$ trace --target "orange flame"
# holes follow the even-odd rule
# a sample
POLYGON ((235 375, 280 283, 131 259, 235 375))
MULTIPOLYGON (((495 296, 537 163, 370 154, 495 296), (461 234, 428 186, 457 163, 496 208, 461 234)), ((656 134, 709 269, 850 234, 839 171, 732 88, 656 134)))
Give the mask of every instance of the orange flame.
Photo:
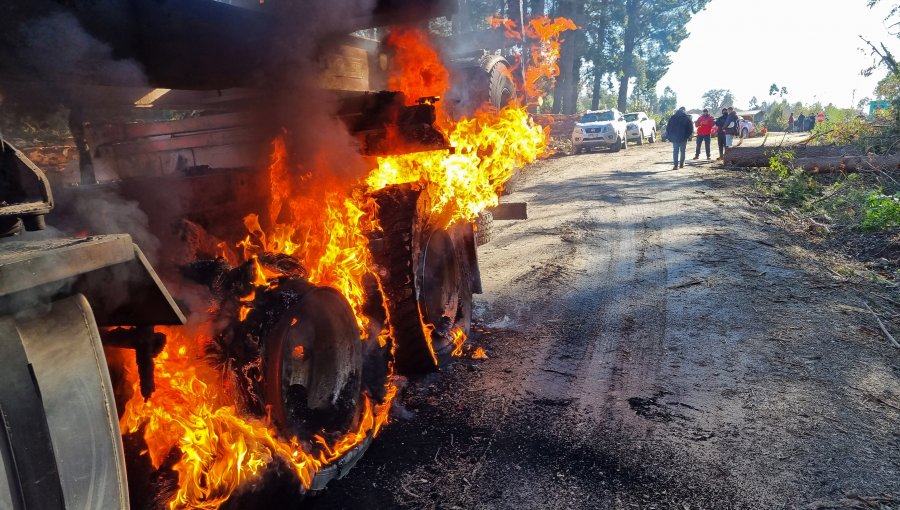
MULTIPOLYGON (((547 96, 554 86, 556 77, 560 75, 559 62, 561 47, 561 33, 579 29, 572 20, 562 17, 558 17, 554 19, 544 16, 530 20, 524 30, 525 38, 530 41, 530 60, 525 67, 524 88, 526 96, 530 103, 541 102, 543 97, 547 96)), ((522 40, 522 34, 517 29, 517 24, 513 20, 490 17, 489 22, 492 27, 504 26, 506 37, 513 40, 522 40)))
MULTIPOLYGON (((384 43, 395 51, 390 63, 388 85, 390 90, 402 92, 410 103, 424 97, 438 96, 443 98, 449 88, 450 79, 448 70, 442 65, 439 55, 430 43, 427 32, 409 28, 393 28, 384 43)), ((441 102, 435 105, 439 125, 443 125, 446 120, 441 102)))
POLYGON ((340 457, 371 435, 377 434, 386 421, 391 402, 396 393, 396 387, 390 384, 384 403, 375 405, 366 397, 361 421, 358 429, 345 435, 332 444, 319 435, 306 444, 295 438, 286 442, 263 422, 241 416, 220 375, 200 360, 203 342, 207 341, 206 335, 183 328, 157 328, 167 335, 167 345, 155 361, 157 387, 152 399, 144 401, 139 395, 139 383, 135 383, 135 397, 130 400, 120 421, 123 432, 135 433, 142 427, 152 465, 159 467, 173 447, 180 449, 182 456, 173 468, 178 473, 178 490, 169 503, 169 509, 217 509, 243 484, 260 478, 265 467, 278 457, 295 471, 303 486, 309 488, 317 471, 340 457))
POLYGON ((378 157, 378 167, 365 179, 370 190, 376 190, 392 184, 410 182, 426 182, 430 193, 434 198, 431 212, 446 226, 456 221, 473 221, 480 211, 498 204, 498 194, 517 168, 535 160, 546 148, 546 136, 542 128, 534 124, 523 108, 506 108, 497 113, 486 111, 471 119, 464 119, 451 127, 447 137, 455 151, 438 151, 382 157, 378 157))
POLYGON ((475 349, 475 350, 472 355, 471 354, 472 359, 487 359, 488 357, 483 347, 479 346, 475 349))
POLYGON ((461 327, 455 326, 451 331, 453 342, 454 348, 450 355, 457 357, 461 357, 463 354, 463 348, 467 337, 465 333, 461 327))

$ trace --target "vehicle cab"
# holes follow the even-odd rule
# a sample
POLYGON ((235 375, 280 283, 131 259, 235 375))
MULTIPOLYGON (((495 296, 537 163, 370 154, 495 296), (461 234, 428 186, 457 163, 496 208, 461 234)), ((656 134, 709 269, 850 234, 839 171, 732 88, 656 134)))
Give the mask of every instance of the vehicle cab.
POLYGON ((627 148, 627 126, 624 115, 616 109, 606 110, 589 110, 583 114, 574 127, 572 136, 573 154, 585 149, 602 148, 610 149, 614 152, 627 148))

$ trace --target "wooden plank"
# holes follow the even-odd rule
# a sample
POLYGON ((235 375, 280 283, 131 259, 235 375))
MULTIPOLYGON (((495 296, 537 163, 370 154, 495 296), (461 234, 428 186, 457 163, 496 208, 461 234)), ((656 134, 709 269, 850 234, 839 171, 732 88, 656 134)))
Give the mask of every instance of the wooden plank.
POLYGON ((511 202, 509 203, 502 203, 495 207, 489 209, 493 216, 493 220, 523 220, 528 218, 527 211, 527 203, 523 202, 511 202))

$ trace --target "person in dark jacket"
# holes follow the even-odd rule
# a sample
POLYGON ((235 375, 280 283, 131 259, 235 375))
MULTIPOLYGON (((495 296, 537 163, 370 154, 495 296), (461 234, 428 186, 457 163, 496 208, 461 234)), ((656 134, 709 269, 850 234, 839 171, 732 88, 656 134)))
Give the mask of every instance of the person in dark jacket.
POLYGON ((683 168, 686 154, 686 150, 688 138, 693 134, 693 123, 690 117, 686 113, 684 107, 681 107, 669 120, 666 128, 668 140, 672 142, 673 146, 673 160, 674 164, 673 169, 683 168))
POLYGON ((740 133, 740 120, 736 112, 733 107, 728 107, 728 116, 725 122, 726 143, 726 147, 730 147, 733 145, 734 137, 740 133))
POLYGON ((728 112, 727 108, 722 108, 722 115, 716 119, 715 124, 717 128, 717 137, 719 153, 719 159, 723 158, 726 145, 725 123, 728 117, 728 112))
POLYGON ((806 117, 802 112, 798 117, 797 121, 798 123, 798 132, 802 132, 806 130, 806 117))
POLYGON ((698 160, 701 152, 701 146, 704 142, 705 145, 707 160, 710 160, 711 155, 710 146, 710 137, 712 129, 715 123, 715 119, 710 115, 708 109, 704 109, 702 114, 694 124, 697 128, 696 133, 697 137, 696 142, 696 150, 694 160, 698 160))
POLYGON ((791 134, 794 130, 795 126, 795 118, 793 112, 791 112, 788 119, 788 127, 787 131, 791 134))

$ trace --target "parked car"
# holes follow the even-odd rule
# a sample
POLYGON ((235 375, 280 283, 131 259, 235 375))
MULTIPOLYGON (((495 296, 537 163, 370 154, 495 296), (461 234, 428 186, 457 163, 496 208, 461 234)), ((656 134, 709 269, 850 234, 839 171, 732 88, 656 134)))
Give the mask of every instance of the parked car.
POLYGON ((656 139, 656 133, 657 129, 655 121, 649 118, 645 112, 633 112, 625 114, 625 120, 627 124, 627 139, 630 141, 636 141, 638 145, 642 145, 645 138, 651 143, 655 143, 656 139))
POLYGON ((615 152, 627 148, 626 123, 625 118, 622 113, 615 109, 607 110, 589 110, 581 117, 574 127, 572 135, 573 155, 583 150, 589 150, 595 148, 606 148, 615 152))
MULTIPOLYGON (((753 122, 749 120, 744 119, 740 119, 740 129, 739 133, 741 138, 745 138, 754 135, 756 132, 756 128, 753 122)), ((718 133, 718 127, 714 126, 712 129, 711 136, 716 137, 718 133)))

